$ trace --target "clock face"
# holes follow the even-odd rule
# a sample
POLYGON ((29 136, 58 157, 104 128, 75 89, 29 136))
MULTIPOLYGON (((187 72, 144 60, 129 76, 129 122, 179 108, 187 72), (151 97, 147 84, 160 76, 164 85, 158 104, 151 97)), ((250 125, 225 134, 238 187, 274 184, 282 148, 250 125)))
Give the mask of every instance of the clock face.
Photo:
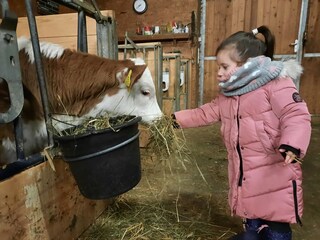
POLYGON ((134 11, 139 14, 141 14, 145 12, 146 12, 148 5, 147 7, 147 3, 146 0, 134 0, 133 7, 134 11))

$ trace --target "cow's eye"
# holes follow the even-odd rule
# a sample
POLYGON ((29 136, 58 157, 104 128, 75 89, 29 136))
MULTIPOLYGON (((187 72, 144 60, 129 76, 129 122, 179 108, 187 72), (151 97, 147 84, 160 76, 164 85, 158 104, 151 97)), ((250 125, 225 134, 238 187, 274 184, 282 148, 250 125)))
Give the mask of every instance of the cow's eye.
POLYGON ((146 90, 142 90, 141 93, 145 96, 146 96, 150 95, 150 91, 146 90))

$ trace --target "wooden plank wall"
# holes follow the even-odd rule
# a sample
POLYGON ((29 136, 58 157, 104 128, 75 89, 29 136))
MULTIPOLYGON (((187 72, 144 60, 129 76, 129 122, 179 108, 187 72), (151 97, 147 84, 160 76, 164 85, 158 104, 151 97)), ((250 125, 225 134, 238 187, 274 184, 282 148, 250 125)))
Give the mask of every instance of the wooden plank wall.
POLYGON ((77 239, 107 207, 111 203, 112 199, 108 200, 91 200, 86 198, 81 195, 74 179, 66 163, 60 159, 55 159, 54 164, 55 164, 56 172, 51 169, 48 162, 43 163, 29 169, 7 180, 0 182, 0 227, 0 233, 1 239, 8 240, 15 240, 19 239, 30 240, 44 240, 77 239))
MULTIPOLYGON (((37 16, 36 21, 39 40, 46 41, 54 43, 59 44, 66 48, 77 49, 77 13, 71 14, 64 14, 45 16, 37 16)), ((96 20, 89 18, 87 20, 87 28, 88 52, 95 54, 97 53, 96 32, 96 20)), ((27 16, 18 18, 17 35, 19 37, 24 36, 29 37, 30 33, 27 16)), ((104 10, 100 12, 106 16, 114 17, 114 12, 109 10, 104 10)))
MULTIPOLYGON (((276 47, 275 54, 294 54, 293 47, 289 45, 298 37, 301 3, 301 0, 232 0, 228 1, 222 0, 207 0, 206 43, 206 48, 205 57, 214 57, 216 48, 222 40, 237 31, 250 31, 258 26, 265 25, 269 26, 275 35, 276 39, 276 47)), ((320 105, 318 104, 320 100, 320 93, 319 66, 320 58, 304 58, 302 63, 305 69, 304 73, 300 81, 300 91, 302 96, 307 103, 309 107, 310 112, 314 114, 320 114, 320 105)), ((316 0, 311 0, 309 10, 307 33, 307 39, 305 47, 306 53, 320 53, 320 48, 319 42, 320 38, 320 25, 319 21, 320 13, 320 3, 316 0)), ((205 60, 204 102, 208 102, 218 94, 217 82, 215 77, 217 69, 215 60, 205 60)))
MULTIPOLYGON (((191 12, 193 11, 197 12, 198 4, 198 0, 177 0, 173 1, 161 0, 148 0, 148 10, 143 14, 136 14, 133 10, 133 0, 107 0, 109 1, 101 0, 96 0, 99 9, 106 9, 115 11, 115 16, 117 23, 118 36, 123 36, 126 31, 130 33, 134 33, 138 22, 144 25, 159 25, 157 26, 165 25, 169 22, 176 21, 176 22, 180 21, 184 24, 190 23, 191 19, 191 12)), ((25 1, 8 0, 10 8, 13 11, 20 17, 26 17, 25 5, 25 1)), ((59 13, 74 13, 75 11, 60 5, 59 9, 59 13)), ((34 14, 37 15, 36 0, 32 1, 34 14)), ((85 0, 90 3, 92 2, 89 0, 85 0)))
MULTIPOLYGON (((310 112, 319 116, 320 112, 320 77, 320 57, 315 58, 303 58, 304 73, 305 72, 301 80, 301 92, 305 100, 308 104, 310 112)), ((305 46, 305 53, 320 53, 320 16, 320 0, 309 0, 309 9, 307 25, 307 32, 305 46)))
POLYGON ((126 31, 134 33, 138 22, 144 25, 159 25, 157 26, 165 25, 169 22, 176 21, 176 22, 180 21, 184 24, 190 23, 191 19, 191 11, 197 11, 198 1, 196 0, 177 0, 173 1, 163 0, 148 0, 148 9, 145 13, 140 15, 135 13, 133 10, 133 1, 129 1, 109 0, 108 1, 102 0, 96 0, 98 5, 102 9, 107 9, 114 10, 115 12, 118 25, 117 26, 119 36, 123 36, 126 31))

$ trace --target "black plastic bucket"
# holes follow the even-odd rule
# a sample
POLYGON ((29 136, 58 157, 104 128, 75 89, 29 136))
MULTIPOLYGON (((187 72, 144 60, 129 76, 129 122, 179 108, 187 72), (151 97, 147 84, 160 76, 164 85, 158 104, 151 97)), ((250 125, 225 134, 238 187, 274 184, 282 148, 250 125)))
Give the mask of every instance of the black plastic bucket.
POLYGON ((55 141, 61 150, 65 161, 69 164, 70 169, 77 183, 79 189, 82 195, 90 199, 105 199, 117 196, 131 189, 138 184, 141 178, 141 170, 138 123, 142 117, 133 117, 130 120, 113 128, 108 128, 104 130, 94 130, 85 134, 54 137, 55 141))

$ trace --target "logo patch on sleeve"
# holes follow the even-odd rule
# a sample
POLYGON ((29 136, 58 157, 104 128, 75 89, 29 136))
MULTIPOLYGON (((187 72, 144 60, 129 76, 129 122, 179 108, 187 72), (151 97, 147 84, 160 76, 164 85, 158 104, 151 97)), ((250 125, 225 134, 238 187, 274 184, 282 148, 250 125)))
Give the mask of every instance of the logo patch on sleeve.
POLYGON ((292 97, 295 102, 302 102, 303 101, 301 97, 298 92, 296 92, 292 94, 292 97))

